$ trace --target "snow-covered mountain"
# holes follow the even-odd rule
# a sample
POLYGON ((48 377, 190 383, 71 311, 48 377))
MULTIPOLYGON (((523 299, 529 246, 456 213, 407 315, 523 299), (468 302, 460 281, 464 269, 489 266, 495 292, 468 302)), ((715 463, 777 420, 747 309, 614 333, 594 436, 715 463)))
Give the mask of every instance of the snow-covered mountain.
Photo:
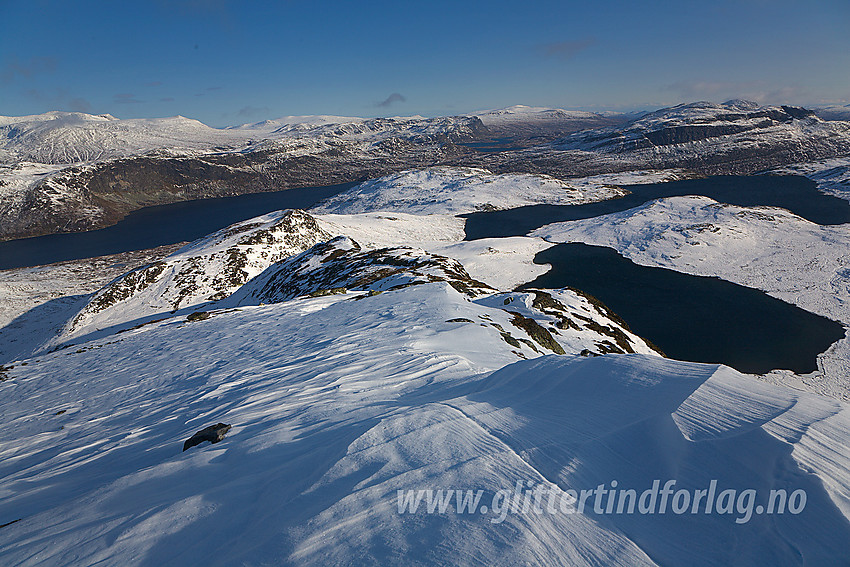
POLYGON ((825 120, 829 120, 850 121, 850 105, 832 105, 830 106, 826 106, 814 107, 813 110, 817 116, 825 120))
POLYGON ((73 164, 99 161, 142 154, 155 150, 165 150, 177 154, 198 150, 210 151, 216 146, 245 146, 245 137, 221 130, 209 127, 198 121, 180 116, 157 119, 118 119, 109 115, 91 115, 83 113, 50 112, 40 115, 17 117, 0 116, 0 163, 11 164, 23 161, 51 164, 73 164))
POLYGON ((147 120, 120 120, 107 116, 55 112, 33 117, 0 117, 0 240, 100 228, 116 223, 128 213, 142 207, 179 201, 360 181, 412 169, 440 166, 471 167, 499 174, 524 173, 549 176, 560 180, 638 170, 686 169, 698 174, 747 173, 850 155, 850 122, 820 120, 811 110, 793 107, 763 107, 747 101, 731 101, 722 104, 692 103, 656 111, 630 119, 573 111, 519 106, 479 113, 475 116, 370 118, 296 116, 219 130, 182 117, 147 120))
POLYGON ((709 173, 749 173, 791 163, 835 157, 850 153, 850 123, 821 121, 812 110, 791 106, 766 107, 747 101, 734 100, 719 104, 700 102, 680 105, 648 113, 624 125, 575 133, 553 144, 552 150, 565 152, 564 157, 568 155, 583 156, 598 168, 607 161, 610 167, 626 167, 632 169, 681 167, 709 173))
POLYGON ((94 334, 111 334, 118 330, 181 310, 227 297, 244 284, 277 262, 330 238, 329 234, 320 228, 313 217, 299 210, 276 212, 231 226, 188 245, 161 260, 127 273, 96 292, 86 306, 77 313, 53 343, 60 344, 82 336, 94 334))
POLYGON ((249 301, 187 319, 183 314, 5 366, 0 386, 3 427, 0 474, 0 559, 14 565, 358 564, 409 565, 479 564, 678 565, 829 563, 843 556, 850 530, 849 408, 840 402, 763 383, 721 366, 679 362, 648 354, 576 356, 578 348, 613 338, 593 329, 605 322, 596 306, 570 290, 468 296, 428 267, 435 280, 369 294, 365 289, 290 298, 280 277, 297 286, 312 274, 335 272, 321 265, 353 253, 354 265, 375 277, 401 257, 389 251, 370 264, 350 240, 338 239, 297 262, 296 272, 281 269, 248 286, 276 302, 249 301), (675 489, 755 490, 752 505, 708 513, 667 513, 638 514, 594 512, 592 499, 582 513, 569 510, 570 493, 616 482, 621 489, 648 490, 657 479, 676 481, 675 489), (414 512, 399 510, 399 490, 482 490, 475 513, 421 506, 414 512), (795 513, 764 515, 755 511, 770 490, 805 491, 806 505, 795 513), (232 426, 223 441, 180 451, 186 438, 216 421, 232 426), (516 491, 521 500, 527 489, 546 489, 540 514, 533 505, 501 508, 496 495, 516 491), (556 355, 542 328, 567 354, 556 355), (546 511, 550 493, 557 506, 546 511))
POLYGON ((0 240, 60 232, 84 231, 109 226, 140 207, 187 200, 308 186, 323 186, 381 176, 388 172, 438 162, 463 151, 454 143, 472 140, 487 130, 476 117, 409 117, 348 120, 338 117, 302 117, 306 122, 277 121, 243 128, 215 129, 182 117, 151 120, 126 120, 75 113, 50 113, 33 117, 0 118, 0 166, 0 240))
POLYGON ((476 112, 472 114, 478 117, 495 137, 521 137, 534 136, 546 138, 586 129, 603 127, 625 121, 618 115, 606 116, 592 112, 520 105, 516 105, 507 108, 476 112))
MULTIPOLYGON (((725 367, 666 359, 598 299, 576 289, 516 289, 549 269, 532 258, 557 241, 583 241, 611 246, 638 262, 738 281, 849 324, 848 226, 819 226, 781 209, 730 206, 701 197, 665 198, 622 213, 545 227, 530 236, 464 241, 464 212, 541 203, 584 203, 623 195, 621 184, 678 178, 682 170, 632 171, 565 181, 537 174, 498 174, 482 169, 443 167, 395 173, 361 184, 308 211, 279 211, 232 225, 120 275, 96 291, 73 285, 52 305, 14 314, 15 327, 1 330, 0 391, 0 563, 18 565, 372 564, 387 565, 696 565, 833 564, 843 560, 850 531, 850 397, 841 381, 850 369, 846 338, 820 358, 820 371, 805 377, 782 372, 756 378, 725 367), (678 507, 676 491, 665 496, 665 513, 619 512, 591 494, 601 485, 612 489, 616 487, 639 495, 672 481, 689 495, 735 490, 729 507, 713 494, 711 512, 678 507), (474 513, 423 501, 415 512, 403 505, 428 490, 481 491, 474 513), (793 512, 765 513, 772 490, 798 495, 793 512), (225 438, 184 449, 187 438, 218 423, 225 438), (571 509, 572 493, 590 493, 582 512, 571 509)), ((349 133, 363 147, 373 143, 360 122, 349 133)))

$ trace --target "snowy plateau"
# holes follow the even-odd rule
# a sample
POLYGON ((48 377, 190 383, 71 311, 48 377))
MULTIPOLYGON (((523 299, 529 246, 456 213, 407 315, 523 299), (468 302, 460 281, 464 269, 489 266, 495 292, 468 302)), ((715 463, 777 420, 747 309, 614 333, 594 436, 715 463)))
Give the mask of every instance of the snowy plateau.
POLYGON ((55 226, 76 219, 78 230, 108 224, 141 205, 221 195, 232 180, 245 192, 265 191, 242 174, 262 170, 273 186, 285 171, 314 168, 321 181, 342 181, 328 172, 358 162, 360 183, 307 209, 269 211, 190 242, 105 257, 0 272, 0 565, 54 566, 203 565, 645 565, 676 566, 850 565, 850 341, 842 338, 817 357, 817 371, 803 375, 779 368, 763 375, 744 374, 725 365, 673 360, 592 295, 574 288, 541 289, 524 286, 551 269, 534 256, 560 243, 579 242, 610 248, 638 264, 735 282, 850 327, 850 224, 820 225, 776 207, 728 205, 697 194, 656 199, 625 211, 542 226, 524 236, 465 240, 466 215, 532 206, 583 205, 622 198, 631 186, 732 172, 803 175, 823 193, 850 201, 850 123, 825 119, 804 109, 731 101, 722 105, 696 102, 634 118, 519 106, 465 117, 375 119, 299 116, 219 130, 185 118, 137 121, 64 113, 0 119, 0 218, 20 231, 62 232, 55 226), (522 141, 522 148, 477 151, 468 146, 497 135, 522 141), (618 507, 625 493, 653 494, 653 512, 618 507), (131 187, 143 164, 157 183, 152 196, 131 187), (200 193, 169 193, 175 185, 201 187, 204 174, 226 172, 200 193), (183 450, 186 440, 212 426, 209 440, 183 450), (35 202, 43 203, 49 223, 31 216, 35 202), (527 143, 534 131, 544 132, 542 143, 527 143), (778 512, 772 494, 788 495, 778 512), (187 166, 170 178, 175 163, 187 166))

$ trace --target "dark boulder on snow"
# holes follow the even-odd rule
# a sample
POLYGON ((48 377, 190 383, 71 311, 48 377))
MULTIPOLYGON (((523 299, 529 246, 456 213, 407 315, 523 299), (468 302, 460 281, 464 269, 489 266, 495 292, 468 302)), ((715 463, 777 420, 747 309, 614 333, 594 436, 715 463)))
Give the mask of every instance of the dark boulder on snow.
POLYGON ((205 441, 209 441, 214 444, 222 440, 231 428, 230 424, 217 423, 217 424, 209 426, 197 432, 184 443, 183 451, 200 444, 205 441))

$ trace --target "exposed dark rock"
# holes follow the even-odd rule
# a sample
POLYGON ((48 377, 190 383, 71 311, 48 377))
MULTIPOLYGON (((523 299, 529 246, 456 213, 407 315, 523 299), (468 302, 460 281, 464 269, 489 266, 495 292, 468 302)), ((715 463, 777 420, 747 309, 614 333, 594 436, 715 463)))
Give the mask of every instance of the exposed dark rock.
POLYGON ((300 254, 291 257, 271 267, 254 281, 251 287, 246 286, 236 294, 245 293, 238 300, 239 304, 276 303, 304 296, 313 297, 357 291, 365 291, 373 295, 383 291, 391 291, 432 282, 446 282, 459 292, 471 297, 495 291, 486 284, 472 278, 458 261, 447 257, 405 247, 363 251, 357 242, 347 237, 341 236, 319 244, 300 254))
POLYGON ((0 528, 4 528, 6 527, 22 520, 22 518, 20 518, 6 523, 0 524, 0 528))
POLYGON ((533 319, 525 317, 517 312, 510 312, 512 316, 512 324, 522 329, 537 343, 547 349, 558 354, 565 354, 563 347, 554 339, 548 330, 543 327, 533 319))
POLYGON ((214 444, 224 439, 225 436, 231 428, 230 424, 217 423, 217 424, 209 426, 197 432, 184 443, 183 452, 206 441, 208 441, 214 444))

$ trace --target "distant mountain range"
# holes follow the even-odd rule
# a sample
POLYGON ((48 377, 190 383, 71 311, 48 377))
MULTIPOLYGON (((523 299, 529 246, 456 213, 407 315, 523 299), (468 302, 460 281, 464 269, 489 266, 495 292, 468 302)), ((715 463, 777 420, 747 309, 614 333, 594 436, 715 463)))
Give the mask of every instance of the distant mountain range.
POLYGON ((185 117, 121 120, 108 115, 54 112, 27 117, 0 117, 0 240, 67 231, 81 231, 109 226, 139 207, 186 200, 365 180, 408 169, 444 165, 475 167, 499 173, 547 174, 561 179, 634 170, 684 168, 697 174, 746 173, 850 154, 850 122, 821 118, 817 111, 796 107, 763 107, 748 101, 730 101, 722 104, 698 103, 685 104, 637 116, 615 115, 522 106, 476 113, 472 116, 372 118, 317 116, 288 117, 219 130, 185 117))

